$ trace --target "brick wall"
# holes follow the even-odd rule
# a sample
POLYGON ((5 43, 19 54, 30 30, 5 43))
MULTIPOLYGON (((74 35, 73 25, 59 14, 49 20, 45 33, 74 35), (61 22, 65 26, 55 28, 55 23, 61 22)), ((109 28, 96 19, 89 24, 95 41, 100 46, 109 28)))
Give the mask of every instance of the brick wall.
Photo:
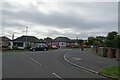
POLYGON ((115 59, 120 60, 120 49, 110 48, 106 47, 106 48, 101 47, 97 48, 93 47, 95 48, 92 48, 93 53, 95 53, 99 55, 100 56, 111 58, 117 58, 115 59), (96 50, 97 49, 99 50, 96 50), (97 51, 97 52, 96 53, 96 51, 97 51))

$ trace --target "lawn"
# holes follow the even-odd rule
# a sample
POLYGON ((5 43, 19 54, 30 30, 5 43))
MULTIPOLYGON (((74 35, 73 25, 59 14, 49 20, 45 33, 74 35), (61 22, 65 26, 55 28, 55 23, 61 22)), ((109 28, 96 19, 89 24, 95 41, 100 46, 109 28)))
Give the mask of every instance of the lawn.
POLYGON ((27 50, 2 50, 2 52, 25 52, 27 50))
MULTIPOLYGON (((30 50, 0 50, 0 52, 25 52, 30 50)), ((48 51, 57 50, 55 49, 49 49, 48 51)))
POLYGON ((112 66, 107 66, 101 69, 100 68, 99 74, 106 75, 104 76, 109 76, 113 78, 120 78, 120 66, 114 66, 110 65, 112 66))

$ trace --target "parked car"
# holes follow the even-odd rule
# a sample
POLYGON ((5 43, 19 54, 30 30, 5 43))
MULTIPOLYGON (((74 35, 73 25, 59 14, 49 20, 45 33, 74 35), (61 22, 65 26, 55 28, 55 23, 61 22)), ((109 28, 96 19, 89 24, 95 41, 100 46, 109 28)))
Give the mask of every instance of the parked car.
POLYGON ((56 45, 52 45, 48 47, 51 49, 56 49, 60 48, 60 47, 56 45))
POLYGON ((41 46, 38 46, 30 48, 30 51, 47 51, 48 49, 48 47, 43 45, 39 45, 41 46))

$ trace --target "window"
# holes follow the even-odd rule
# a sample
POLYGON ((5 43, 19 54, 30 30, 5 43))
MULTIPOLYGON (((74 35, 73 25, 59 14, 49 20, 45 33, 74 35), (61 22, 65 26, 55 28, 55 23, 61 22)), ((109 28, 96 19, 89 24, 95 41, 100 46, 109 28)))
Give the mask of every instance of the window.
POLYGON ((19 47, 23 47, 23 43, 21 42, 13 42, 13 45, 17 45, 19 47))

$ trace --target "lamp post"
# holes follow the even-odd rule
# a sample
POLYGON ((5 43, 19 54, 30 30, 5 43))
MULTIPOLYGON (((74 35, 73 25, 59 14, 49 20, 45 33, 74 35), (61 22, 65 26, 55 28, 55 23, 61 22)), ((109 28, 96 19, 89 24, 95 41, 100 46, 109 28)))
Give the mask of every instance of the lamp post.
POLYGON ((13 49, 13 45, 14 41, 13 42, 14 38, 15 31, 12 35, 12 41, 10 41, 10 49, 13 49))
POLYGON ((15 31, 12 35, 12 40, 14 40, 14 37, 15 31))
POLYGON ((26 27, 26 36, 25 47, 25 48, 27 52, 27 35, 28 27, 26 27))

